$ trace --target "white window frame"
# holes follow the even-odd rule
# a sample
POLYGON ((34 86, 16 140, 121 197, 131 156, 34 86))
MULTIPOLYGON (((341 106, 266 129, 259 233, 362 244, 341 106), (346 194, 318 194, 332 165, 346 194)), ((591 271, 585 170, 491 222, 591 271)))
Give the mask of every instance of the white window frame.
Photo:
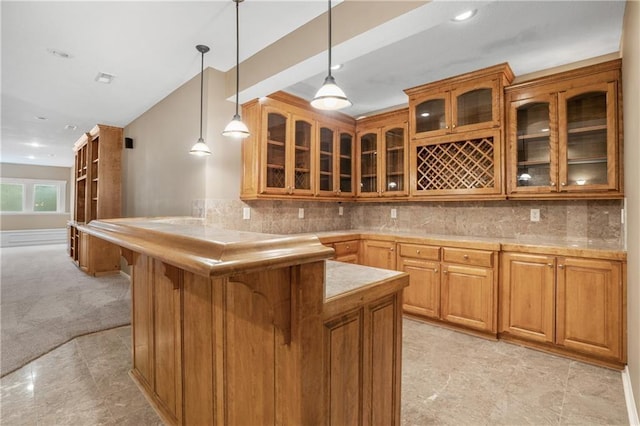
POLYGON ((27 214, 42 215, 67 213, 66 204, 66 189, 67 181, 61 180, 30 179, 20 178, 13 178, 1 177, 0 183, 13 184, 18 184, 23 185, 23 190, 22 211, 2 211, 2 215, 19 215, 27 214), (45 185, 56 186, 57 190, 57 205, 56 211, 34 211, 35 193, 34 189, 35 185, 45 185))

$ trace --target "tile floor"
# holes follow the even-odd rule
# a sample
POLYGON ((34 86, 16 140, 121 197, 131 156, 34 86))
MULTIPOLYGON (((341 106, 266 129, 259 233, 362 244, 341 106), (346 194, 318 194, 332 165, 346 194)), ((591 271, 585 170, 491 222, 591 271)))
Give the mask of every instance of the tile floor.
MULTIPOLYGON (((402 425, 426 425, 431 424, 454 425, 526 425, 576 424, 613 425, 628 424, 620 372, 595 367, 502 342, 493 342, 407 319, 404 324, 402 425)), ((161 422, 127 374, 130 367, 131 327, 121 327, 75 339, 0 380, 0 425, 157 425, 161 422)))

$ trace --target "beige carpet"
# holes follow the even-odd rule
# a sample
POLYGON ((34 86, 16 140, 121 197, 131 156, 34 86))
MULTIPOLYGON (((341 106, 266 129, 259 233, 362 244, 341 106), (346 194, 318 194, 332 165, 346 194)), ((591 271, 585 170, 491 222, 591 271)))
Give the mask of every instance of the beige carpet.
POLYGON ((36 246, 4 248, 0 249, 1 263, 0 299, 0 378, 77 336, 130 323, 130 281, 123 275, 114 275, 96 278, 88 276, 77 268, 67 256, 65 245, 36 246))

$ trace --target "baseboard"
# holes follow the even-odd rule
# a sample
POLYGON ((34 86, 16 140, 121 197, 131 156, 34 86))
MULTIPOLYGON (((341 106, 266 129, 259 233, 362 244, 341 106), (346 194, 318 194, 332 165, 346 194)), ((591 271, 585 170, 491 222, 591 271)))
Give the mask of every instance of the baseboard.
POLYGON ((66 228, 56 228, 54 229, 13 230, 0 232, 1 240, 0 247, 12 247, 37 245, 60 244, 66 244, 68 232, 66 228))
POLYGON ((637 409, 634 398, 633 394, 633 390, 631 385, 631 381, 629 373, 628 366, 625 366, 625 368, 622 372, 622 380, 629 420, 630 426, 639 426, 640 422, 637 409))

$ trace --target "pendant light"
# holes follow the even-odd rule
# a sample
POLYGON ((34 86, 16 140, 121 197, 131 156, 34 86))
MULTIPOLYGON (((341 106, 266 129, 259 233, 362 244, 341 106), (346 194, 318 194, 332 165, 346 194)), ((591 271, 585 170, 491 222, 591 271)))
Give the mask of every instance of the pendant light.
POLYGON ((340 87, 338 87, 331 73, 331 49, 332 23, 331 18, 332 14, 331 7, 331 0, 328 0, 328 74, 321 88, 320 88, 311 102, 311 106, 318 109, 325 110, 338 110, 352 105, 340 87))
POLYGON ((189 153, 197 156, 206 156, 211 155, 211 151, 204 141, 202 135, 203 113, 203 81, 204 59, 204 54, 210 50, 208 46, 202 45, 197 45, 196 48, 201 54, 202 58, 201 60, 200 87, 200 135, 198 140, 193 146, 189 153))
POLYGON ((231 122, 226 126, 221 135, 237 138, 245 138, 250 135, 247 126, 243 123, 239 113, 239 3, 245 0, 233 0, 236 4, 236 89, 235 112, 231 122))

